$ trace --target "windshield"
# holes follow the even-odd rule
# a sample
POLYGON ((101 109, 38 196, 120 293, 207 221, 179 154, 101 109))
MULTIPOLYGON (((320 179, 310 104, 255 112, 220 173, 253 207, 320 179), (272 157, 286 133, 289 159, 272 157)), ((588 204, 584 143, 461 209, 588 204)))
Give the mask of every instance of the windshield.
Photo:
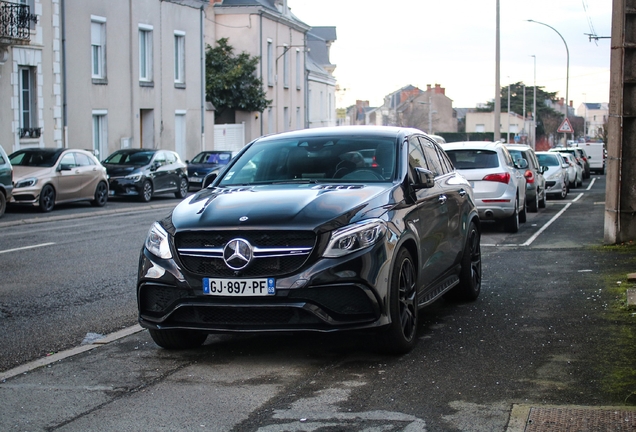
POLYGON ((222 165, 226 165, 230 161, 232 156, 231 152, 202 152, 197 155, 192 159, 191 163, 212 164, 222 165))
POLYGON ((126 152, 118 151, 109 156, 103 163, 109 164, 126 165, 143 166, 149 164, 155 152, 146 151, 132 152, 126 152))
POLYGON ((557 157, 553 155, 541 154, 537 154, 538 161, 541 166, 559 166, 560 164, 557 157))
POLYGON ((269 141, 256 142, 244 153, 224 175, 219 184, 223 186, 234 185, 292 182, 390 182, 394 177, 396 161, 396 144, 395 139, 384 137, 322 137, 324 138, 300 139, 284 139, 269 141))
POLYGON ((53 167, 56 163, 63 149, 60 149, 56 151, 44 150, 25 150, 27 149, 14 152, 9 158, 12 165, 17 166, 47 167, 53 167))

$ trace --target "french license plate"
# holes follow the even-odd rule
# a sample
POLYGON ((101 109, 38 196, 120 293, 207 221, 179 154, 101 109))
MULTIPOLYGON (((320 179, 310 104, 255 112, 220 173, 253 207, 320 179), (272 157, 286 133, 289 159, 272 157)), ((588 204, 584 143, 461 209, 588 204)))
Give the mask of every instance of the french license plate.
POLYGON ((226 296, 266 296, 275 294, 275 278, 245 279, 225 279, 203 278, 203 293, 207 295, 226 296))
POLYGON ((195 177, 189 177, 189 181, 193 183, 201 183, 203 180, 203 178, 195 177))

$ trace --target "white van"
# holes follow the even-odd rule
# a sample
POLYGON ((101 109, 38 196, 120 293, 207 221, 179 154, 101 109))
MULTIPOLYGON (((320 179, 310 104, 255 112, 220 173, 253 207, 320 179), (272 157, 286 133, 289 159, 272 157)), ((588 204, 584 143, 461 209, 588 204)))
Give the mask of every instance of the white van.
POLYGON ((578 147, 584 150, 588 156, 588 160, 590 167, 590 172, 594 172, 600 174, 604 174, 605 166, 605 152, 604 143, 578 143, 569 147, 578 147))

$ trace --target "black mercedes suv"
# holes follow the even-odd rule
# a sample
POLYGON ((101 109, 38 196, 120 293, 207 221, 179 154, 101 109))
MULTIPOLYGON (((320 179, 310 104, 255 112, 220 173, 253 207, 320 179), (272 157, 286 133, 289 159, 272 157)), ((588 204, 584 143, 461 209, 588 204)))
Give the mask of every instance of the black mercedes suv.
POLYGON ((383 352, 407 353, 416 341, 418 310, 442 297, 472 302, 480 295, 481 280, 480 224, 469 183, 459 174, 436 142, 419 130, 406 128, 353 126, 304 130, 262 137, 248 144, 211 183, 179 204, 166 218, 155 223, 150 229, 140 255, 137 288, 139 320, 159 346, 170 349, 189 348, 203 344, 209 333, 247 332, 375 330, 383 352))

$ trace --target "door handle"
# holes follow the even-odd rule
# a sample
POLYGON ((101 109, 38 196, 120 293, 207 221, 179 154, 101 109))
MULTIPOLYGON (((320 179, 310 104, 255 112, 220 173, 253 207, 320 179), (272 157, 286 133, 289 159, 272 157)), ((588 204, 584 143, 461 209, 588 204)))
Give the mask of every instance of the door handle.
POLYGON ((443 205, 447 200, 447 199, 446 195, 440 195, 438 199, 439 203, 443 205))

